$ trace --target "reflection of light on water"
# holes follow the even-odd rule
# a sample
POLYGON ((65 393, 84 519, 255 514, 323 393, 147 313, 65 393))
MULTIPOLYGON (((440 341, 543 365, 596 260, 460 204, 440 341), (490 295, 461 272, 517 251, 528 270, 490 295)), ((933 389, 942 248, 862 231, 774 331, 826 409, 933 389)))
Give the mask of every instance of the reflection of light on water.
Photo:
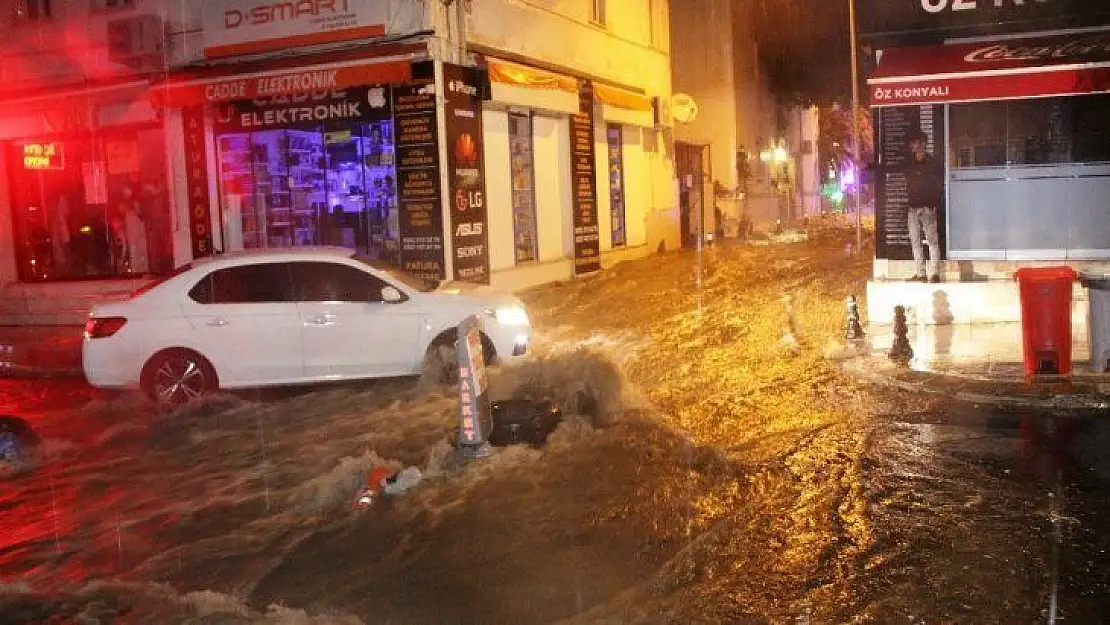
POLYGON ((1063 493, 1061 486, 1061 476, 1059 468, 1056 473, 1056 488, 1055 493, 1050 494, 1052 505, 1051 517, 1053 526, 1053 534, 1051 554, 1051 584, 1048 623, 1052 625, 1056 623, 1058 607, 1059 570, 1061 534, 1061 518, 1059 510, 1063 493))

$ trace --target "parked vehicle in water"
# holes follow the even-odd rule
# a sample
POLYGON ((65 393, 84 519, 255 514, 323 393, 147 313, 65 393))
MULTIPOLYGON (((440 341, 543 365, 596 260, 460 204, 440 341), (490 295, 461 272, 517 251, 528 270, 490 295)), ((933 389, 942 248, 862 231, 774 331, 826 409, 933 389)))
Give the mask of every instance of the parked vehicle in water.
POLYGON ((141 389, 159 403, 180 404, 216 390, 291 385, 420 374, 429 360, 446 376, 455 371, 454 350, 458 324, 470 314, 483 318, 483 347, 488 363, 520 357, 526 354, 531 334, 529 318, 521 300, 483 286, 453 283, 435 286, 378 261, 364 258, 345 248, 307 247, 276 251, 246 252, 193 261, 165 278, 145 286, 125 301, 97 306, 87 319, 83 349, 83 368, 88 382, 98 388, 141 389))

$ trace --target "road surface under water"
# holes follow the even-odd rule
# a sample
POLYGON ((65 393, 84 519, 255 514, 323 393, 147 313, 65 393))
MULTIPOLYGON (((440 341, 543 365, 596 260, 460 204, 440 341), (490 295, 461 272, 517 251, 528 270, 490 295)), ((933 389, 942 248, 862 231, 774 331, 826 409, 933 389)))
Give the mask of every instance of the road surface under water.
MULTIPOLYGON (((319 614, 348 614, 373 623, 384 614, 405 622, 549 622, 584 614, 616 614, 621 622, 690 622, 683 585, 703 584, 695 571, 677 575, 675 562, 710 529, 692 521, 689 503, 723 481, 680 438, 633 410, 607 429, 572 432, 547 455, 523 450, 499 457, 488 471, 453 477, 410 499, 359 516, 343 501, 370 460, 359 455, 368 443, 406 464, 419 464, 450 427, 451 400, 438 393, 423 397, 408 384, 336 389, 261 404, 234 399, 167 423, 128 398, 105 401, 81 386, 64 382, 5 382, 4 409, 40 420, 53 451, 39 473, 0 483, 3 546, 0 550, 0 577, 42 591, 37 600, 62 611, 92 600, 63 594, 91 580, 121 579, 137 585, 114 590, 124 613, 161 591, 145 584, 164 581, 182 593, 212 590, 223 608, 238 614, 277 603, 319 614), (621 603, 645 579, 656 589, 649 617, 621 603), (382 429, 367 425, 368 415, 382 418, 382 429)), ((865 547, 844 562, 836 552, 823 555, 840 579, 795 579, 813 592, 773 603, 714 611, 709 622, 809 619, 813 622, 1014 623, 1098 623, 1110 621, 1110 423, 1103 415, 1057 416, 983 411, 966 405, 893 400, 872 417, 860 460, 868 539, 865 547)), ((755 544, 759 527, 782 523, 738 504, 732 518, 749 526, 728 531, 755 544)), ((162 597, 152 614, 197 607, 196 595, 162 597)), ((777 553, 754 551, 743 566, 775 569, 777 553)), ((710 551, 700 567, 725 570, 728 553, 710 551)))
POLYGON ((863 615, 876 622, 1106 623, 1110 620, 1110 421, 1105 414, 1058 416, 1031 413, 982 411, 965 405, 952 404, 919 412, 881 415, 872 433, 864 460, 874 539, 855 587, 857 598, 841 616, 847 619, 863 615))

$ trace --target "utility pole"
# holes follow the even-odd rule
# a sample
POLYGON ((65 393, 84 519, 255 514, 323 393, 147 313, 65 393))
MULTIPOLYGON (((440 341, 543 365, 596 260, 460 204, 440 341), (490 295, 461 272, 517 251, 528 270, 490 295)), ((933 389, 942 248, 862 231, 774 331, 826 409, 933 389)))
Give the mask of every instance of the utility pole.
POLYGON ((854 201, 856 214, 856 249, 858 254, 863 248, 862 220, 861 205, 861 190, 863 175, 860 161, 861 154, 859 122, 857 115, 860 105, 856 5, 855 0, 848 0, 849 6, 852 88, 852 106, 851 119, 853 130, 853 156, 855 171, 854 201))

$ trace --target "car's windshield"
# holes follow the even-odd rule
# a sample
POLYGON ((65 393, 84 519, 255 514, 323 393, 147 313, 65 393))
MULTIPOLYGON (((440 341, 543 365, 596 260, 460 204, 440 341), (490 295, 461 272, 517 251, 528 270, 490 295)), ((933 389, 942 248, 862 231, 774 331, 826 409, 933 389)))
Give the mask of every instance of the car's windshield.
POLYGON ((423 292, 430 292, 436 289, 438 285, 412 275, 407 273, 379 260, 362 255, 356 253, 353 258, 379 272, 386 274, 392 279, 403 284, 408 287, 423 292))

